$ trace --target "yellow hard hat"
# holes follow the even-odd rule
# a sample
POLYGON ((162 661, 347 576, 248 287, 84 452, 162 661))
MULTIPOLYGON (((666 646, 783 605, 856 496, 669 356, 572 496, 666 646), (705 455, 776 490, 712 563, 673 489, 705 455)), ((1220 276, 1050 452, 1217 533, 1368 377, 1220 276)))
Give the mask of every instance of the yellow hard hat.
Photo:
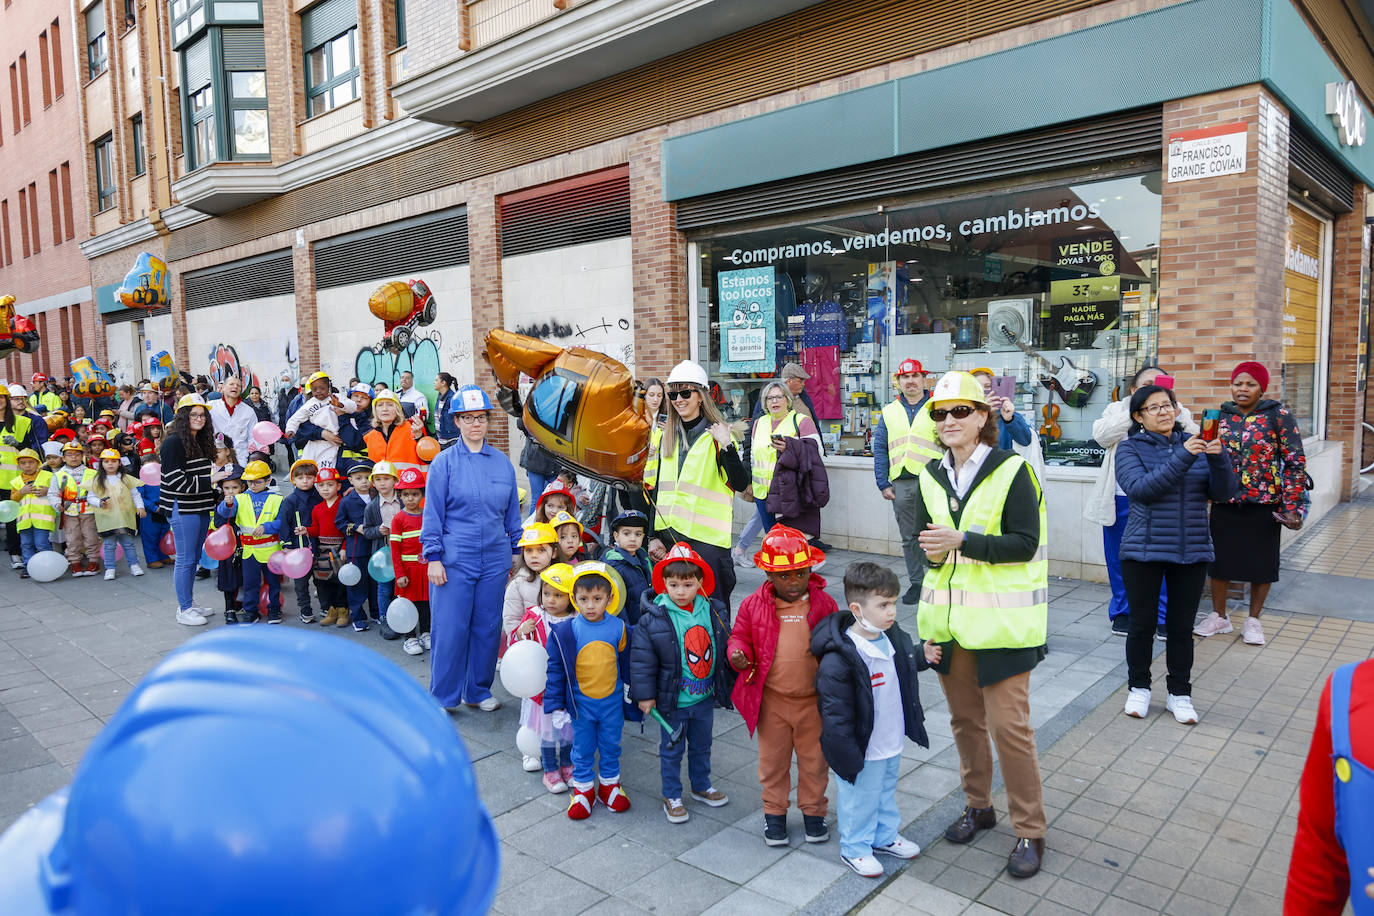
POLYGON ((16 456, 16 459, 30 458, 36 462, 41 461, 40 457, 37 451, 31 448, 26 448, 19 451, 16 456))
POLYGON ((289 476, 294 477, 299 470, 306 466, 310 468, 312 472, 317 473, 319 468, 318 463, 311 459, 307 458, 299 458, 291 466, 289 470, 289 476))
POLYGON ((578 563, 574 569, 571 585, 574 589, 578 581, 589 576, 597 575, 606 579, 610 584, 610 594, 606 610, 608 614, 615 616, 619 615, 625 599, 623 578, 612 567, 601 561, 592 560, 578 563))
POLYGON ((378 461, 372 468, 370 474, 370 478, 374 478, 377 476, 390 476, 394 478, 399 478, 399 472, 393 463, 389 461, 378 461))
POLYGON ((248 464, 241 475, 241 479, 245 481, 249 481, 271 477, 271 468, 266 462, 259 460, 255 460, 248 464))
POLYGON ((944 402, 959 401, 967 401, 985 406, 988 404, 982 385, 970 373, 962 371, 951 371, 943 375, 936 384, 927 403, 927 408, 934 408, 944 402))
POLYGON ((308 377, 306 383, 306 387, 312 386, 314 382, 318 380, 323 380, 330 381, 330 376, 325 371, 317 371, 308 377))
POLYGON ((525 527, 517 546, 521 548, 543 544, 556 544, 558 540, 557 534, 552 526, 546 523, 536 522, 525 527))
POLYGON ((117 449, 107 448, 102 451, 99 456, 100 460, 112 459, 115 460, 121 460, 123 456, 117 449))
POLYGON ((84 448, 83 444, 75 440, 70 440, 63 444, 62 449, 63 452, 70 451, 84 452, 84 448))
POLYGON ((570 524, 578 527, 580 533, 585 530, 581 523, 574 517, 566 511, 559 511, 554 518, 547 524, 555 530, 559 527, 570 524))
POLYGON ((572 566, 566 563, 554 563, 540 573, 540 579, 560 591, 571 596, 575 571, 572 566))
POLYGON ((206 406, 204 399, 198 394, 193 393, 182 396, 178 401, 176 405, 176 410, 179 411, 186 407, 195 406, 206 406))

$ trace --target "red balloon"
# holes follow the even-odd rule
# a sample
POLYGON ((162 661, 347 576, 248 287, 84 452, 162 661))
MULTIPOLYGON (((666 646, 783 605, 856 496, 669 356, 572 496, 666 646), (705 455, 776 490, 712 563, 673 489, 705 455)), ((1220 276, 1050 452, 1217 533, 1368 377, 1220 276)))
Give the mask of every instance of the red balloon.
POLYGON ((221 525, 209 534, 204 543, 204 549, 207 555, 213 559, 223 561, 231 557, 234 553, 237 546, 232 528, 228 525, 221 525))
POLYGON ((432 461, 441 451, 441 447, 438 441, 432 437, 426 436, 416 441, 416 452, 418 457, 423 461, 427 463, 432 461))
POLYGON ((175 540, 172 532, 168 531, 160 538, 159 546, 164 555, 174 557, 176 554, 175 540))

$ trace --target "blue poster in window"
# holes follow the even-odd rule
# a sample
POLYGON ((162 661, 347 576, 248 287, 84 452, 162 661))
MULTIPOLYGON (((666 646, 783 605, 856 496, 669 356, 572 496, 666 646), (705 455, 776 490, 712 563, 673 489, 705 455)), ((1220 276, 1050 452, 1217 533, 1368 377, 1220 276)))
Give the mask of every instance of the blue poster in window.
POLYGON ((775 320, 774 271, 772 267, 720 271, 718 275, 720 330, 720 371, 725 373, 775 372, 775 320))

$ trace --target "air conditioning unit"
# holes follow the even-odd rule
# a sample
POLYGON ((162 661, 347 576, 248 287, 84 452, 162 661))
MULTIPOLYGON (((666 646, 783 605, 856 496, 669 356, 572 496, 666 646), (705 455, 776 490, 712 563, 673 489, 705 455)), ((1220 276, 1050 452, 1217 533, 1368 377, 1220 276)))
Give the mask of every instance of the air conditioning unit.
POLYGON ((1037 300, 1033 298, 1015 298, 989 301, 987 322, 988 348, 994 351, 1018 350, 1017 342, 1032 347, 1034 343, 1033 322, 1037 300))

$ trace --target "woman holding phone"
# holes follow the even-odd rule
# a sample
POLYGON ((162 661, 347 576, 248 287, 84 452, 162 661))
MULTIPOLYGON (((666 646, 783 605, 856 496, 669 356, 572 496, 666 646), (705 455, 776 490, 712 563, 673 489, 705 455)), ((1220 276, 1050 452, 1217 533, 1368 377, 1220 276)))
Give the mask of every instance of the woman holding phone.
POLYGON ((1027 446, 1031 443, 1033 434, 1025 418, 1015 412, 1013 400, 1015 381, 1012 377, 996 377, 990 368, 975 368, 970 372, 981 384, 989 405, 998 418, 999 431, 998 448, 1009 451, 1016 445, 1027 446))
POLYGON ((1307 509, 1305 455, 1300 432, 1292 413, 1277 400, 1262 398, 1270 380, 1267 368, 1257 361, 1244 361, 1231 371, 1231 400, 1220 405, 1219 436, 1234 465, 1240 482, 1238 495, 1228 503, 1213 506, 1210 525, 1217 556, 1210 569, 1213 610, 1192 632, 1203 637, 1234 632, 1225 603, 1231 581, 1250 582, 1249 615, 1242 627, 1243 641, 1261 647, 1266 642, 1259 618, 1272 583, 1279 579, 1280 527, 1301 528, 1307 509))

